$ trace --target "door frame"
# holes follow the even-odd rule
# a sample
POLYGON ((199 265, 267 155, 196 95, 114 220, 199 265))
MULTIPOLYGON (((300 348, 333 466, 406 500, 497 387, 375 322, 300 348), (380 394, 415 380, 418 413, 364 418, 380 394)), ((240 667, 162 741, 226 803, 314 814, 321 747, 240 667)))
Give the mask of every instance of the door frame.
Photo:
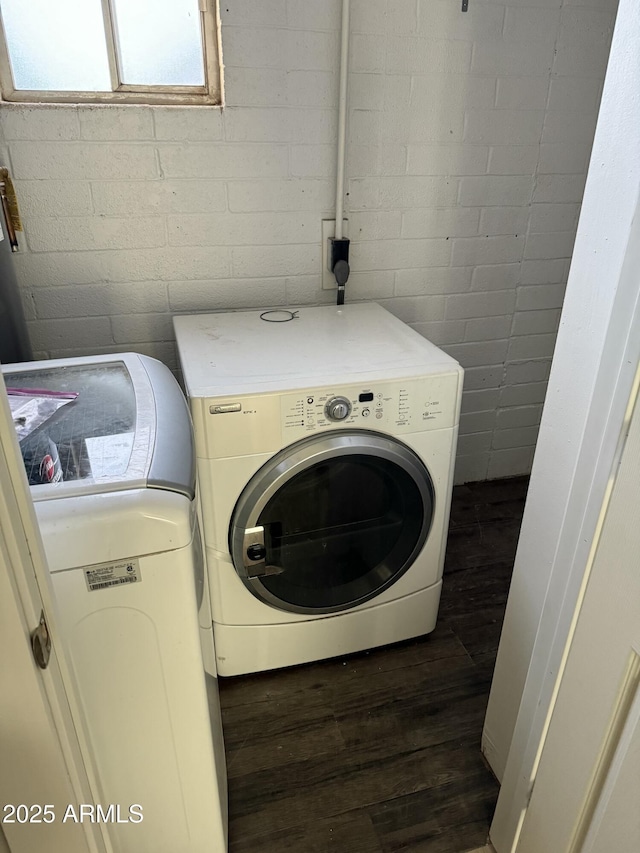
MULTIPOLYGON (((490 835, 498 853, 517 851, 518 837, 530 797, 582 595, 585 577, 626 435, 626 417, 640 355, 640 139, 636 133, 640 104, 640 21, 634 0, 621 0, 617 20, 564 307, 517 557, 514 581, 500 646, 521 642, 515 622, 517 616, 535 617, 520 703, 490 835), (527 599, 526 576, 539 569, 538 586, 527 599), (541 550, 550 555, 548 568, 540 558, 541 550), (558 482, 563 492, 559 498, 553 491, 558 482)), ((508 667, 497 668, 492 691, 494 700, 510 688, 508 667)))
MULTIPOLYGON (((90 754, 81 729, 76 723, 80 718, 73 678, 60 645, 55 605, 46 559, 8 402, 4 380, 0 374, 0 552, 2 571, 2 594, 10 617, 0 623, 0 636, 4 653, 16 664, 7 707, 15 734, 20 734, 27 725, 38 727, 25 729, 25 738, 38 744, 43 759, 40 767, 37 755, 24 756, 34 765, 23 768, 19 785, 12 772, 2 777, 4 801, 11 802, 17 795, 23 803, 29 797, 27 805, 36 804, 42 799, 42 773, 47 767, 51 771, 44 780, 52 802, 100 803, 97 781, 85 758, 90 754), (36 666, 30 647, 30 635, 38 623, 43 612, 52 643, 49 665, 43 670, 36 666), (24 713, 27 706, 32 713, 24 713)), ((108 853, 111 849, 104 826, 83 822, 65 845, 67 850, 108 853)), ((10 832, 8 823, 4 830, 12 853, 21 853, 42 848, 43 825, 22 824, 19 831, 10 832)), ((56 813, 55 826, 51 826, 52 842, 47 848, 56 853, 52 835, 59 829, 62 816, 56 813)))

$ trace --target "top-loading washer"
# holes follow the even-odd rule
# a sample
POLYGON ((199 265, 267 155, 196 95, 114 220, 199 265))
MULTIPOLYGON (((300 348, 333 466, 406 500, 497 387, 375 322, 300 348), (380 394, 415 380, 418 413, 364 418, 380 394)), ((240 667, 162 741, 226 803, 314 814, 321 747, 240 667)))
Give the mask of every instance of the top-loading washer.
POLYGON ((132 353, 2 365, 55 594, 62 647, 74 676, 87 762, 95 768, 99 794, 112 853, 196 853, 227 850, 226 772, 210 606, 196 509, 195 463, 189 414, 182 392, 169 370, 156 360, 132 353), (135 804, 138 810, 130 821, 129 807, 135 804))
POLYGON ((355 304, 337 307, 303 308, 296 312, 243 312, 174 317, 178 349, 194 423, 203 530, 208 568, 219 675, 235 675, 331 657, 426 634, 435 627, 441 588, 463 375, 458 363, 377 304, 355 304))

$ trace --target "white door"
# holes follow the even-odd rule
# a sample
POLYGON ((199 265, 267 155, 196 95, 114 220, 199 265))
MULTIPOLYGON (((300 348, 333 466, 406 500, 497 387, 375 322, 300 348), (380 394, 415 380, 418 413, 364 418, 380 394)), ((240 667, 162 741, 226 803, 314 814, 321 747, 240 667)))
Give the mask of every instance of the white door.
MULTIPOLYGON (((12 853, 90 853, 101 853, 110 850, 98 826, 87 823, 63 822, 66 805, 96 802, 81 755, 81 745, 73 725, 69 697, 70 674, 57 651, 55 616, 46 562, 9 408, 4 383, 0 375, 0 783, 0 828, 12 853), (52 639, 51 655, 47 669, 39 669, 31 650, 30 634, 37 627, 43 610, 52 639)), ((0 837, 0 851, 5 839, 0 837)))
POLYGON ((640 849, 640 649, 640 402, 636 402, 621 461, 591 554, 591 567, 582 589, 584 593, 549 729, 542 752, 529 806, 515 853, 638 853, 640 849))

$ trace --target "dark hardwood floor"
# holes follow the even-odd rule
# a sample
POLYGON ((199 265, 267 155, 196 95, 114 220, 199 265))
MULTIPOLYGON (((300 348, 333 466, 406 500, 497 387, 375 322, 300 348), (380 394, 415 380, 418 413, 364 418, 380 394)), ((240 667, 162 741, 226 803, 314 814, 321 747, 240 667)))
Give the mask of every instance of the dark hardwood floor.
POLYGON ((484 845, 499 788, 480 753, 480 738, 527 487, 526 477, 457 487, 454 492, 442 599, 438 625, 432 635, 384 648, 285 670, 219 680, 229 775, 231 853, 391 853, 459 853, 484 845))

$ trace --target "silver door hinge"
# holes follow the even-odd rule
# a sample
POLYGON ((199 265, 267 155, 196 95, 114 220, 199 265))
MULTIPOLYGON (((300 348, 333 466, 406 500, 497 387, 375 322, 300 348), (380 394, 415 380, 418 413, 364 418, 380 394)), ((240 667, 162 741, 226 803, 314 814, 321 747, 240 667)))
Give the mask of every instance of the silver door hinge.
POLYGON ((44 612, 42 611, 38 627, 31 633, 31 642, 33 654, 37 664, 42 669, 46 669, 49 663, 51 651, 51 640, 45 618, 44 612))

